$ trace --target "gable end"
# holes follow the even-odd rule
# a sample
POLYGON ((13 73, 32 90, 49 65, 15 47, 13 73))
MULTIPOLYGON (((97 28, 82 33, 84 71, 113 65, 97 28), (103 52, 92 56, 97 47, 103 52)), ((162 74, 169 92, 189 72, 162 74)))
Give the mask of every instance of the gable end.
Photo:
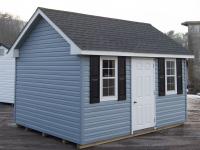
POLYGON ((10 51, 15 51, 13 50, 18 49, 18 47, 21 43, 22 41, 23 43, 24 36, 25 38, 27 34, 28 35, 32 27, 41 17, 47 21, 52 27, 53 28, 65 39, 67 43, 69 43, 71 48, 70 49, 70 54, 79 54, 81 50, 67 35, 63 33, 61 29, 54 24, 42 11, 38 8, 28 22, 21 32, 16 40, 10 49, 10 51))

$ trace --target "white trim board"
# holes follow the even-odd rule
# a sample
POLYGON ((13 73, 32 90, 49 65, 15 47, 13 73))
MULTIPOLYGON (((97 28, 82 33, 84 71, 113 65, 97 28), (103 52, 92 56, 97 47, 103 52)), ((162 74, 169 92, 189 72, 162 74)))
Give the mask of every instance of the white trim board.
POLYGON ((141 53, 127 52, 123 52, 107 51, 95 51, 87 50, 84 50, 80 51, 80 54, 83 55, 100 55, 115 56, 126 56, 141 57, 156 58, 164 57, 165 58, 194 58, 194 56, 192 55, 185 55, 169 54, 163 54, 147 53, 141 53))
POLYGON ((33 15, 26 25, 25 27, 20 34, 17 39, 14 43, 10 50, 13 51, 15 49, 17 45, 25 34, 30 27, 34 21, 39 15, 43 17, 58 33, 70 44, 71 48, 70 53, 73 54, 80 54, 81 49, 64 33, 63 32, 60 28, 53 23, 42 11, 38 8, 33 15))

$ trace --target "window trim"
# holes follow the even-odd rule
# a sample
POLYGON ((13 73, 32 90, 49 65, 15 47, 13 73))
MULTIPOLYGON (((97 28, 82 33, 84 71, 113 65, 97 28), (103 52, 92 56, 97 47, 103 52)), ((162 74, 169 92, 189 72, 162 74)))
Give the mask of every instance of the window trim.
POLYGON ((165 59, 165 91, 166 95, 178 94, 177 93, 177 72, 176 63, 176 59, 165 59), (167 61, 173 61, 174 63, 174 67, 175 71, 174 69, 175 73, 175 90, 172 90, 168 91, 167 88, 167 75, 168 77, 167 72, 167 61))
POLYGON ((100 57, 100 102, 103 101, 119 100, 118 99, 118 59, 117 57, 101 56, 100 57), (102 78, 103 72, 103 60, 114 60, 115 62, 115 76, 116 74, 115 79, 115 90, 114 88, 115 92, 115 95, 113 96, 103 96, 103 76, 102 78))

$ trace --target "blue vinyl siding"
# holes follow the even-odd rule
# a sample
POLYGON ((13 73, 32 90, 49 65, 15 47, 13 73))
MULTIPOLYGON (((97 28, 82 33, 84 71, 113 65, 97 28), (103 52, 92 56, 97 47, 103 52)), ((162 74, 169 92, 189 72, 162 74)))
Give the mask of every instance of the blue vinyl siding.
POLYGON ((70 55, 70 46, 48 23, 43 19, 41 19, 32 30, 32 31, 26 38, 20 49, 20 56, 17 60, 16 75, 16 123, 57 137, 71 141, 76 143, 80 143, 81 123, 80 122, 81 118, 80 109, 81 104, 80 99, 80 56, 70 55))
MULTIPOLYGON (((168 125, 170 125, 178 123, 183 123, 186 119, 186 113, 187 115, 186 108, 187 101, 186 98, 186 67, 185 62, 184 60, 182 64, 183 82, 183 94, 176 94, 163 96, 157 96, 156 98, 156 127, 160 127, 168 125)), ((158 71, 157 60, 156 62, 156 89, 157 95, 158 95, 158 71)))
POLYGON ((130 106, 131 98, 131 64, 130 58, 127 58, 126 75, 126 80, 127 90, 126 88, 127 95, 127 99, 124 101, 106 101, 94 104, 90 104, 89 101, 89 57, 82 57, 82 109, 83 107, 82 114, 82 139, 81 143, 86 144, 94 142, 103 140, 110 139, 121 136, 128 135, 131 133, 131 123, 130 119, 131 113, 131 104, 130 106))
MULTIPOLYGON (((81 57, 82 63, 82 106, 82 135, 81 140, 82 138, 81 144, 86 144, 94 142, 103 140, 110 139, 121 136, 131 134, 131 59, 127 58, 126 74, 127 82, 127 101, 110 101, 102 102, 95 104, 90 104, 89 101, 89 57, 81 57)), ((183 69, 183 88, 184 94, 178 95, 176 94, 162 97, 156 96, 156 127, 160 127, 184 122, 186 117, 186 98, 185 83, 186 85, 185 77, 186 73, 185 66, 185 60, 182 65, 183 69)), ((158 95, 158 75, 157 58, 156 61, 155 73, 156 73, 155 77, 156 85, 156 95, 158 95)))

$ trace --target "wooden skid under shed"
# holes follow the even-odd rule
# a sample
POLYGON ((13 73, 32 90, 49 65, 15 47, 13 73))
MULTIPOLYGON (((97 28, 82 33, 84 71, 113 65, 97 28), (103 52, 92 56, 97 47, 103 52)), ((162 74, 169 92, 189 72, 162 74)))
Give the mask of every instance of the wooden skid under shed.
POLYGON ((108 140, 97 142, 89 144, 82 145, 78 145, 77 143, 77 149, 82 149, 98 145, 105 144, 117 141, 122 140, 133 137, 140 136, 146 134, 147 134, 158 131, 166 129, 172 128, 183 125, 185 123, 181 123, 179 124, 171 125, 159 128, 150 128, 134 132, 132 135, 123 136, 121 137, 115 138, 108 140))
MULTIPOLYGON (((77 144, 76 147, 77 145, 77 149, 82 149, 94 146, 101 145, 101 144, 105 144, 117 141, 122 140, 129 138, 130 138, 143 135, 162 130, 172 128, 183 125, 183 123, 181 123, 179 124, 171 125, 159 128, 152 128, 144 129, 139 131, 135 131, 132 135, 130 135, 119 137, 108 140, 97 142, 96 142, 89 144, 81 145, 77 144)), ((73 143, 64 139, 61 139, 61 142, 64 144, 73 143)), ((28 128, 17 124, 17 127, 22 127, 27 131, 30 129, 28 128)), ((47 134, 42 132, 42 134, 41 135, 45 137, 49 134, 47 134)), ((32 130, 31 128, 30 130, 32 130)))

